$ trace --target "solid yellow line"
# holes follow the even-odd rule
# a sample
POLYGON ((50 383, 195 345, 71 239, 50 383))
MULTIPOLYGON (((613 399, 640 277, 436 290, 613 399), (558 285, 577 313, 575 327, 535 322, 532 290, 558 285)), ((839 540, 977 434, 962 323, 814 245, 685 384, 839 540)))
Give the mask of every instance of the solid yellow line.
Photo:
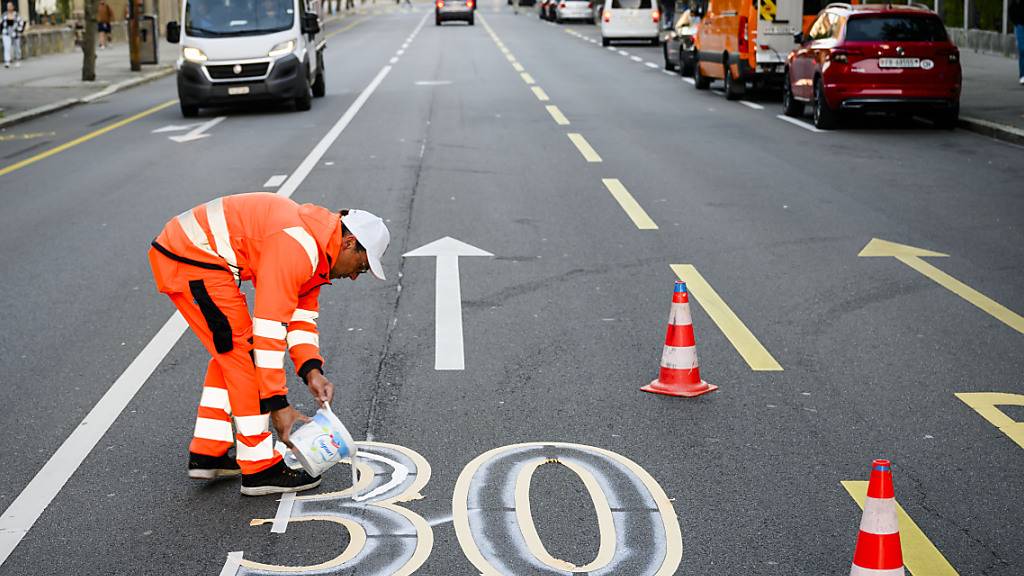
MULTIPOLYGON (((958 572, 954 569, 902 507, 896 503, 903 558, 906 569, 916 576, 959 576, 958 572)), ((868 485, 868 481, 841 481, 842 485, 863 510, 868 485)))
POLYGON ((537 98, 541 101, 550 101, 548 96, 541 87, 537 86, 533 86, 531 89, 537 98))
POLYGON ((685 264, 672 264, 671 268, 678 278, 686 283, 689 290, 750 367, 753 371, 780 371, 784 370, 778 363, 701 275, 693 265, 685 264))
POLYGON ((634 223, 638 229, 645 230, 656 230, 658 227, 646 212, 618 179, 612 178, 606 178, 602 180, 605 186, 634 223))
POLYGON ((587 161, 593 163, 602 162, 602 159, 581 134, 577 133, 568 133, 569 138, 587 161))
POLYGON ((955 393, 955 396, 968 405, 1022 448, 1024 448, 1024 422, 1015 421, 995 406, 1019 406, 1024 407, 1024 395, 1008 393, 988 392, 975 392, 973 393, 955 393))
POLYGON ((534 79, 529 73, 523 72, 520 74, 524 82, 525 82, 530 85, 535 84, 535 80, 534 79))
POLYGON ((349 30, 353 28, 357 25, 367 20, 368 19, 364 18, 355 21, 348 25, 342 28, 325 35, 325 39, 330 38, 336 35, 349 30))
POLYGON ((1024 334, 1024 318, 1002 305, 925 261, 919 256, 895 256, 898 260, 909 266, 1002 322, 1020 333, 1024 334))
POLYGON ((518 72, 523 72, 524 68, 521 64, 517 62, 513 62, 512 65, 514 69, 518 72))
POLYGON ((62 144, 31 157, 6 167, 0 170, 0 177, 5 175, 83 143, 149 115, 175 104, 179 101, 175 99, 153 107, 130 117, 111 124, 69 142, 62 144))
POLYGON ((569 125, 570 123, 568 119, 564 115, 557 106, 553 105, 547 105, 546 108, 549 113, 558 125, 569 125))

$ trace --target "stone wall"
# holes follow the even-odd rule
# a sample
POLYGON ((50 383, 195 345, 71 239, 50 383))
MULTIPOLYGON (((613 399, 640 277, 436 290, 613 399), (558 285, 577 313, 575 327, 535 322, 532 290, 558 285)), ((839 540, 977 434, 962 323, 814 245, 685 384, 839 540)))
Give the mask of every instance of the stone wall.
MULTIPOLYGON (((29 58, 49 54, 73 52, 78 49, 76 42, 76 31, 71 28, 40 30, 34 30, 30 28, 22 38, 22 58, 29 58)), ((112 22, 112 42, 125 42, 127 38, 127 29, 126 22, 112 22)), ((4 50, 0 45, 0 56, 4 50)))
POLYGON ((961 28, 949 28, 948 31, 953 42, 962 49, 968 49, 1013 57, 1017 56, 1016 40, 1013 34, 1003 34, 996 32, 975 29, 965 30, 961 28))

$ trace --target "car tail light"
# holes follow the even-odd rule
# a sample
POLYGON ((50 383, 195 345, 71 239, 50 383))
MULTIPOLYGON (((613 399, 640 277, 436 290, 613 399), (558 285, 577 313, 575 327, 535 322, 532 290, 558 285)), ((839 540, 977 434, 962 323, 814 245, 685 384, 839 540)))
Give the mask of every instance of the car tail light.
POLYGON ((472 0, 466 0, 466 4, 467 8, 473 8, 474 4, 474 1, 472 0))
POLYGON ((593 9, 593 2, 591 1, 592 2, 588 2, 588 7, 589 9, 593 9))
POLYGON ((445 4, 444 1, 445 0, 437 0, 436 5, 437 8, 443 8, 445 4))
POLYGON ((566 7, 566 5, 563 1, 559 6, 560 9, 565 9, 566 7))
POLYGON ((609 23, 611 19, 611 15, 610 11, 605 10, 603 14, 603 22, 608 23, 609 23))
POLYGON ((660 15, 659 11, 657 9, 653 10, 652 11, 651 18, 652 16, 652 21, 656 23, 660 21, 660 15))
POLYGON ((740 53, 749 52, 748 20, 747 16, 739 16, 738 43, 738 50, 740 53))

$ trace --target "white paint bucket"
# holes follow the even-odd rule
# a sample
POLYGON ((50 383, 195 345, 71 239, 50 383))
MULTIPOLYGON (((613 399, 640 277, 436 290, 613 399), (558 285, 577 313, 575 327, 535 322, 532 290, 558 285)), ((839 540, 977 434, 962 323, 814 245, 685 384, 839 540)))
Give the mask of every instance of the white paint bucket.
POLYGON ((327 404, 317 412, 311 420, 290 434, 290 438, 293 448, 284 453, 286 464, 295 468, 293 462, 297 461, 306 472, 316 477, 344 458, 351 458, 354 464, 357 451, 355 442, 341 421, 334 415, 327 404))

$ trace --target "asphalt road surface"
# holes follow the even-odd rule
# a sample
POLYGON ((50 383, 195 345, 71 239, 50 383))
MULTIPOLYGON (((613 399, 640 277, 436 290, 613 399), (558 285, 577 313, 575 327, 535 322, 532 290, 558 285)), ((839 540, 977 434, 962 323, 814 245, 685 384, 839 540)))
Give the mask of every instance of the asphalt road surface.
MULTIPOLYGON (((305 113, 281 106, 205 110, 196 121, 179 116, 173 77, 19 126, 31 138, 0 140, 0 369, 3 441, 0 492, 0 575, 219 575, 299 573, 358 575, 427 574, 806 575, 848 574, 862 512, 854 498, 876 457, 892 459, 905 559, 913 576, 1024 574, 1024 324, 1024 149, 969 133, 935 130, 922 121, 866 121, 824 134, 779 118, 781 106, 770 98, 734 103, 661 70, 661 48, 635 45, 600 46, 598 30, 587 24, 553 26, 489 0, 480 5, 475 26, 433 24, 430 4, 344 18, 329 27, 327 95, 305 113), (351 499, 348 465, 332 469, 310 499, 242 498, 236 481, 194 482, 184 472, 206 354, 154 288, 146 259, 147 244, 169 218, 212 197, 257 190, 277 191, 301 202, 367 209, 388 219, 387 282, 341 280, 321 293, 320 333, 338 415, 364 444, 362 498, 351 499), (674 280, 687 280, 702 376, 720 390, 691 400, 640 392, 657 375, 674 280), (453 335, 452 302, 461 303, 462 340, 434 337, 438 322, 453 335), (446 237, 425 252, 442 256, 402 256, 446 237)), ((314 403, 294 378, 290 400, 309 413, 314 403)))

